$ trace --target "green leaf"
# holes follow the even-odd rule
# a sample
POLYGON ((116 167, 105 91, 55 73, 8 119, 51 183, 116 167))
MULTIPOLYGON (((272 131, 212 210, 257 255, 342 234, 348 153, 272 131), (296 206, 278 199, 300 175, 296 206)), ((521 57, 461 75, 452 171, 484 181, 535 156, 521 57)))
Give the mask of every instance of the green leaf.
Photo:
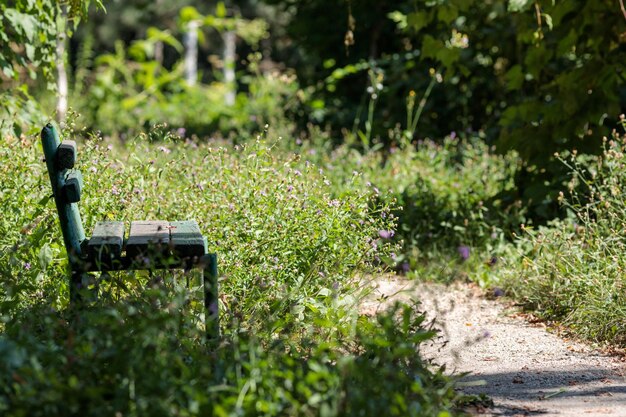
POLYGON ((407 17, 407 23, 409 28, 414 31, 417 32, 426 26, 430 21, 429 15, 425 12, 416 12, 414 13, 410 13, 407 17))
POLYGON ((438 11, 437 16, 439 20, 447 24, 449 24, 455 20, 458 16, 458 11, 456 7, 452 6, 443 6, 438 8, 438 11))
POLYGON ((547 14, 543 13, 542 15, 546 22, 546 24, 551 31, 553 28, 553 21, 551 16, 547 14))
POLYGON ((524 81, 524 74, 520 65, 516 65, 511 67, 507 73, 506 72, 505 78, 507 82, 507 88, 509 91, 520 89, 524 81))
POLYGON ((511 12, 521 12, 527 10, 527 9, 531 3, 530 0, 509 0, 508 9, 511 12))
POLYGON ((408 26, 408 22, 407 15, 406 15, 399 11, 395 11, 388 13, 387 17, 396 23, 396 26, 401 30, 405 30, 408 26))
POLYGON ((33 41, 35 37, 37 25, 37 21, 34 16, 19 12, 17 9, 9 8, 5 10, 4 14, 6 18, 11 24, 13 26, 17 33, 27 38, 29 42, 33 41))
POLYGON ((226 9, 224 2, 219 2, 216 7, 216 15, 217 17, 222 18, 226 17, 227 12, 226 9))
POLYGON ((52 250, 48 244, 45 244, 40 250, 38 256, 38 258, 39 264, 42 270, 45 270, 52 260, 53 256, 52 250))

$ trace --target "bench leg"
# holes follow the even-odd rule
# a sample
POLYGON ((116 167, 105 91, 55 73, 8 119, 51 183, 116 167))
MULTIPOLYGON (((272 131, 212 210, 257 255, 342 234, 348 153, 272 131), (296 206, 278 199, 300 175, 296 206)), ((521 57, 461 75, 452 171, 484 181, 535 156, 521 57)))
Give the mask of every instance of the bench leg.
POLYGON ((205 325, 208 343, 213 346, 218 343, 220 335, 219 328, 219 314, 218 291, 218 281, 217 258, 216 254, 206 254, 203 270, 204 306, 205 304, 205 325))
POLYGON ((99 292, 99 282, 94 276, 87 272, 72 270, 70 278, 70 285, 69 289, 70 293, 70 305, 80 305, 86 303, 90 303, 98 299, 99 292))
POLYGON ((69 287, 70 295, 70 305, 79 304, 82 300, 81 291, 83 283, 83 273, 78 271, 72 271, 70 279, 70 289, 69 287))

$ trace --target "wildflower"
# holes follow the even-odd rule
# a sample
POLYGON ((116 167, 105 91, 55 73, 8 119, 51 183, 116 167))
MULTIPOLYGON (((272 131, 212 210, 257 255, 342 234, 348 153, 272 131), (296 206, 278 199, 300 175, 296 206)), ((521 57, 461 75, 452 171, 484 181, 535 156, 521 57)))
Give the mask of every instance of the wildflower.
POLYGON ((470 255, 470 249, 468 246, 462 245, 458 247, 457 250, 459 254, 463 260, 464 261, 468 259, 470 255))
POLYGON ((158 150, 166 154, 172 153, 171 152, 171 150, 163 146, 159 146, 161 147, 158 147, 158 150))
POLYGON ((379 236, 383 239, 389 239, 395 235, 393 234, 395 234, 393 230, 379 230, 378 232, 379 236))
POLYGON ((402 263, 401 268, 402 272, 407 273, 410 271, 410 267, 409 263, 405 261, 405 262, 402 263))
POLYGON ((318 275, 323 278, 325 277, 325 276, 324 272, 320 271, 319 270, 318 275))
POLYGON ((181 137, 184 137, 186 133, 186 129, 183 127, 181 127, 177 129, 177 135, 181 137))
POLYGON ((457 135, 455 131, 451 131, 449 137, 450 135, 450 139, 454 139, 458 136, 457 135))
POLYGON ((294 175, 296 176, 300 176, 302 175, 301 171, 297 170, 294 170, 294 175))
POLYGON ((111 193, 114 195, 119 195, 120 193, 119 189, 114 185, 113 186, 111 190, 111 193))
POLYGON ((325 179, 323 182, 326 186, 330 186, 331 184, 329 180, 325 179))
POLYGON ((290 184, 287 188, 287 192, 292 192, 293 190, 293 186, 291 185, 290 184))
POLYGON ((29 262, 25 262, 23 266, 25 268, 23 269, 30 270, 31 268, 31 264, 29 262))
POLYGON ((97 168, 94 166, 93 165, 90 169, 90 170, 92 173, 96 173, 97 172, 97 168))
POLYGON ((336 199, 332 200, 327 204, 331 207, 339 207, 340 205, 340 201, 336 199))

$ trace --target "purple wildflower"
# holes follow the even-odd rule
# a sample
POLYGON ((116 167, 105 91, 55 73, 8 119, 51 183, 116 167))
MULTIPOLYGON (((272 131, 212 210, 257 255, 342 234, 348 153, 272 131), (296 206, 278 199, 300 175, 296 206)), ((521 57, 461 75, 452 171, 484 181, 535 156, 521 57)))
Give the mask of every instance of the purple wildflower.
POLYGON ((379 230, 378 232, 379 236, 383 239, 389 239, 395 235, 393 234, 395 234, 393 230, 379 230))
POLYGON ((287 192, 292 192, 293 190, 293 186, 291 185, 290 184, 287 188, 287 192))
POLYGON ((464 261, 468 259, 470 255, 470 249, 468 246, 462 245, 458 247, 457 250, 459 254, 463 260, 464 261))
POLYGON ((296 176, 300 176, 302 175, 301 171, 297 170, 294 170, 294 175, 296 176))
POLYGON ((181 137, 185 137, 186 131, 187 130, 183 127, 181 127, 177 129, 177 135, 181 137))
POLYGON ((409 263, 405 261, 401 265, 402 272, 407 273, 410 271, 410 267, 409 263))
POLYGON ((25 268, 23 269, 30 270, 31 268, 31 264, 29 262, 25 262, 23 266, 25 268))
POLYGON ((455 139, 457 136, 457 135, 455 131, 451 131, 453 132, 450 132, 450 137, 451 139, 455 139))

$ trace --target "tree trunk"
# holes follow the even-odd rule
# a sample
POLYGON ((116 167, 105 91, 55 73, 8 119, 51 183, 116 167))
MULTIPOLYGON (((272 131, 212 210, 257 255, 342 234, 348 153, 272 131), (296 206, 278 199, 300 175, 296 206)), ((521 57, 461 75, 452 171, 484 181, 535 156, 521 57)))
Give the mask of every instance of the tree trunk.
POLYGON ((56 53, 57 85, 58 92, 57 103, 57 118, 59 122, 63 122, 67 113, 68 105, 68 80, 66 66, 66 51, 67 37, 65 29, 65 21, 67 13, 63 7, 61 20, 63 21, 62 28, 59 32, 56 44, 56 53))
POLYGON ((225 104, 232 107, 235 103, 236 93, 235 63, 236 55, 236 35, 234 31, 226 31, 223 36, 224 44, 223 66, 224 80, 227 90, 225 98, 225 104))
POLYGON ((190 21, 187 26, 187 32, 184 39, 185 51, 184 65, 185 79, 188 85, 191 86, 195 85, 197 81, 198 46, 198 35, 199 21, 190 21))

